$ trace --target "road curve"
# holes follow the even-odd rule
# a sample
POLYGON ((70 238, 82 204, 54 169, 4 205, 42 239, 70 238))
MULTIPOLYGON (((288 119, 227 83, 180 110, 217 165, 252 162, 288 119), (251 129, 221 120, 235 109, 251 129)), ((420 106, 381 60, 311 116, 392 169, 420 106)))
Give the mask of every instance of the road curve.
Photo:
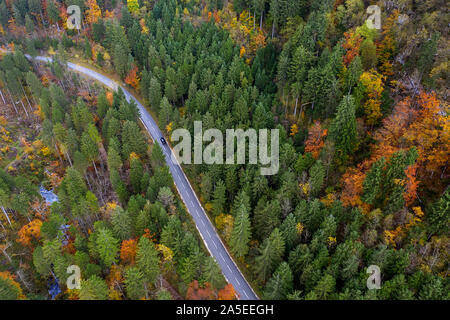
MULTIPOLYGON (((193 218, 197 228, 208 250, 218 263, 227 281, 232 284, 240 299, 245 300, 257 300, 258 297, 248 283, 228 252, 221 240, 215 228, 209 219, 181 167, 175 157, 171 157, 172 153, 170 146, 162 144, 160 140, 163 135, 156 123, 144 106, 130 93, 123 87, 111 79, 88 68, 69 62, 68 67, 73 70, 96 80, 113 90, 118 90, 119 86, 123 91, 127 101, 133 100, 136 104, 140 112, 140 120, 155 142, 159 143, 164 153, 166 162, 171 172, 176 187, 188 211, 193 218)), ((51 62, 53 58, 38 56, 33 59, 43 62, 51 62)), ((31 58, 28 54, 26 58, 31 58)))

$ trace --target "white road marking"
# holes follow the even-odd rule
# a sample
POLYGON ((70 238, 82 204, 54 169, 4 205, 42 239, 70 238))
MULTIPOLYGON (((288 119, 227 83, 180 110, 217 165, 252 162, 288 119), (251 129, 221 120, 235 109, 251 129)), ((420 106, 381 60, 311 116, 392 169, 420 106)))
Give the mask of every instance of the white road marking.
POLYGON ((227 263, 227 268, 228 268, 231 273, 232 271, 229 265, 227 263))
POLYGON ((211 238, 211 235, 207 229, 206 231, 207 233, 210 238, 211 238))

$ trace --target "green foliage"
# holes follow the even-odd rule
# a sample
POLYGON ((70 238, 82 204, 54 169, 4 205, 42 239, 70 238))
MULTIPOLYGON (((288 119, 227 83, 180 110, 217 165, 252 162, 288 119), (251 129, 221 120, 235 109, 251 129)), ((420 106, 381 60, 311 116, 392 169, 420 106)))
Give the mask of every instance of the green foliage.
POLYGON ((147 238, 141 237, 139 241, 137 254, 136 259, 138 269, 142 272, 143 278, 147 283, 152 284, 156 281, 157 277, 159 274, 159 262, 158 253, 153 243, 147 238))
POLYGON ((355 102, 352 96, 348 95, 343 98, 343 99, 338 108, 336 116, 333 122, 331 127, 330 134, 334 141, 337 154, 340 159, 344 159, 356 149, 357 143, 356 121, 355 114, 355 102))
POLYGON ((108 288, 104 280, 97 276, 93 275, 88 280, 82 280, 81 285, 81 289, 79 293, 80 300, 106 300, 108 297, 108 288))
POLYGON ((260 280, 264 282, 270 275, 270 274, 277 266, 281 262, 284 252, 285 244, 281 233, 279 229, 275 229, 270 235, 270 237, 264 240, 259 249, 259 255, 255 259, 255 270, 260 280))
POLYGON ((126 240, 131 238, 133 234, 133 227, 131 218, 128 212, 124 210, 118 206, 113 210, 111 217, 111 221, 113 226, 113 230, 116 236, 121 240, 126 240))
POLYGON ((147 145, 143 135, 140 130, 138 126, 135 122, 127 120, 123 125, 122 134, 122 144, 123 148, 122 150, 122 154, 125 159, 129 158, 130 154, 134 152, 139 155, 145 155, 147 152, 147 145))
POLYGON ((233 229, 230 241, 230 245, 233 253, 236 257, 244 257, 248 252, 248 244, 251 238, 251 226, 248 212, 244 205, 241 205, 237 210, 235 214, 235 218, 234 222, 233 229))
POLYGON ((118 259, 119 246, 119 242, 113 235, 111 231, 105 228, 101 228, 100 230, 96 230, 98 233, 96 240, 97 249, 99 256, 103 263, 106 267, 110 267, 113 263, 117 263, 118 259))
POLYGON ((288 263, 284 262, 279 265, 279 266, 267 283, 265 288, 264 295, 264 299, 275 300, 282 300, 286 299, 287 295, 293 290, 293 276, 292 272, 289 267, 288 263))

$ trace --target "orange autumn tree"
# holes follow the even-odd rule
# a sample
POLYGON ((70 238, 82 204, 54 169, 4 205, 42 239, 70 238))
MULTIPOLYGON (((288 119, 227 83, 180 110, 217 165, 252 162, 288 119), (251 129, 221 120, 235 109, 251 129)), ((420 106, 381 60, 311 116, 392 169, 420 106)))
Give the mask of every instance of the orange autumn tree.
POLYGON ((218 292, 218 300, 235 300, 236 298, 236 293, 234 287, 233 288, 232 284, 227 284, 225 287, 218 292))
POLYGON ((139 86, 140 79, 138 75, 138 67, 136 66, 134 66, 130 71, 126 77, 124 82, 130 85, 134 88, 137 89, 139 86))
POLYGON ((87 7, 90 9, 86 10, 86 19, 89 24, 92 24, 98 21, 99 17, 100 19, 102 15, 100 7, 98 5, 96 0, 87 0, 87 7))
POLYGON ((120 251, 120 258, 123 262, 133 264, 135 263, 135 259, 137 250, 137 243, 135 239, 131 239, 127 240, 123 240, 122 243, 120 251))
POLYGON ((414 201, 417 197, 417 190, 419 183, 419 182, 416 178, 416 172, 418 167, 417 164, 415 164, 410 166, 405 170, 406 178, 404 179, 405 191, 403 195, 406 205, 406 206, 410 206, 414 201))
POLYGON ((415 146, 419 155, 417 161, 417 178, 430 189, 441 192, 445 186, 445 178, 449 176, 448 161, 450 157, 450 125, 449 106, 445 102, 441 103, 436 97, 435 93, 429 93, 421 92, 417 100, 417 108, 409 97, 398 103, 390 116, 383 120, 383 127, 376 132, 374 137, 377 142, 372 149, 372 154, 376 157, 382 156, 385 150, 390 150, 395 151, 401 149, 408 149, 415 146), (436 174, 440 178, 432 179, 436 174))
POLYGON ((361 165, 356 168, 349 168, 346 173, 342 176, 341 182, 343 189, 341 193, 341 200, 344 206, 349 206, 358 207, 363 205, 361 198, 360 199, 363 189, 363 183, 366 175, 363 171, 363 166, 361 165))
POLYGON ((314 158, 317 159, 324 145, 324 140, 328 133, 328 129, 322 129, 322 127, 320 121, 315 121, 312 127, 310 128, 307 141, 305 143, 305 152, 307 152, 311 153, 314 158))
POLYGON ((434 173, 443 173, 447 172, 448 162, 450 158, 450 117, 449 113, 450 109, 446 102, 441 103, 436 97, 435 93, 429 94, 422 92, 419 97, 418 101, 419 105, 419 110, 416 121, 411 124, 404 136, 408 143, 415 146, 419 152, 419 162, 422 166, 422 174, 431 178, 434 173))
POLYGON ((16 241, 22 244, 22 245, 31 246, 31 242, 34 238, 36 240, 40 238, 40 233, 42 225, 42 221, 38 219, 35 219, 29 223, 25 225, 20 229, 18 233, 18 237, 16 241))
POLYGON ((114 105, 113 104, 114 96, 113 98, 113 93, 111 91, 107 91, 106 94, 107 101, 109 102, 110 106, 114 105))
MULTIPOLYGON (((422 92, 417 100, 417 107, 415 107, 412 99, 408 97, 398 103, 391 114, 383 120, 383 126, 377 130, 373 136, 376 142, 371 149, 371 157, 360 164, 355 168, 348 169, 341 179, 342 188, 341 200, 345 206, 358 206, 366 210, 368 206, 361 201, 362 187, 366 174, 370 169, 373 163, 382 157, 387 159, 400 150, 407 150, 414 147, 418 150, 418 157, 416 163, 405 170, 406 177, 400 182, 406 187, 403 196, 407 206, 413 205, 419 191, 419 186, 424 185, 429 189, 434 190, 439 193, 446 187, 445 180, 449 175, 447 163, 450 156, 450 120, 448 105, 437 100, 434 93, 430 94, 422 92), (436 174, 440 179, 432 179, 436 174)), ((393 237, 394 231, 390 231, 389 237, 393 237)))
POLYGON ((59 15, 62 21, 63 25, 64 28, 67 29, 67 21, 68 17, 67 10, 66 6, 64 4, 61 4, 60 8, 59 6, 59 15))
POLYGON ((342 46, 346 51, 345 56, 344 54, 343 60, 346 66, 348 66, 359 53, 360 49, 360 46, 363 40, 363 39, 359 33, 355 33, 354 31, 348 31, 350 32, 345 32, 344 35, 345 39, 342 45, 342 46))
POLYGON ((216 24, 219 24, 221 20, 219 14, 220 13, 216 10, 213 12, 213 16, 216 24))
POLYGON ((187 290, 186 297, 187 300, 212 300, 215 298, 214 295, 214 291, 212 288, 211 284, 207 281, 203 286, 203 287, 200 286, 197 280, 193 280, 189 285, 187 290))

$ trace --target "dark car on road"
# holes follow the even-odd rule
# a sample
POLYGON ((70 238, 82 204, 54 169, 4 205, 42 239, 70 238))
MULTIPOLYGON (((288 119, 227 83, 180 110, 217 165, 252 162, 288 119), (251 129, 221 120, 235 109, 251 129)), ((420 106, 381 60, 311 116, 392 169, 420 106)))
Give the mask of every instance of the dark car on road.
POLYGON ((163 145, 166 145, 167 143, 164 137, 161 137, 160 140, 163 145))

